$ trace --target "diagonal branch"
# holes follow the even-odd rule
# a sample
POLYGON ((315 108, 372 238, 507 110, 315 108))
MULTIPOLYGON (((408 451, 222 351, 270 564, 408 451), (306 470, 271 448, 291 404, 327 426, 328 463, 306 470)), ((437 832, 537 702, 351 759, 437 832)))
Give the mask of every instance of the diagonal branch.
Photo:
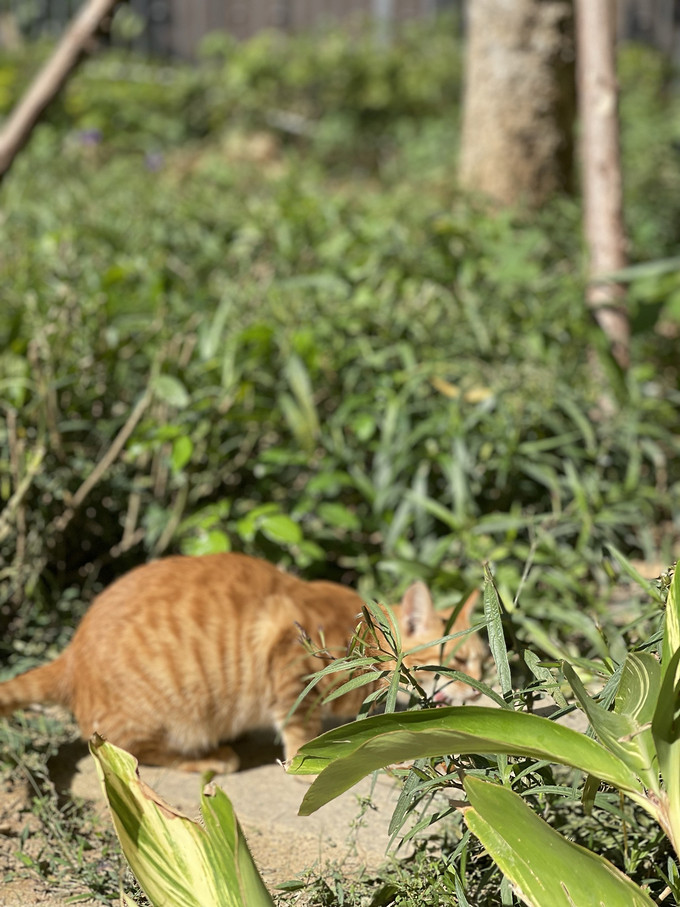
POLYGON ((67 30, 51 56, 39 72, 26 93, 11 113, 0 133, 0 180, 6 174, 18 153, 27 141, 34 127, 44 110, 56 96, 70 74, 86 51, 102 22, 119 0, 87 0, 67 30))

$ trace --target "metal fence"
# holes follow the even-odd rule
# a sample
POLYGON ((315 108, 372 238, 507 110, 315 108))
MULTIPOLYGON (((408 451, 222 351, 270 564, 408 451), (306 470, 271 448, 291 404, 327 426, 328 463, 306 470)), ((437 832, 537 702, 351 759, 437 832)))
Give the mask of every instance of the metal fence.
MULTIPOLYGON (((155 56, 192 58, 203 35, 215 30, 226 31, 244 40, 266 27, 295 32, 363 15, 374 19, 378 33, 387 38, 392 25, 407 19, 432 15, 444 9, 455 9, 460 13, 459 21, 463 21, 465 0, 128 0, 127 4, 120 7, 115 20, 120 26, 114 30, 111 41, 155 56)), ((680 0, 617 0, 619 36, 653 44, 680 62, 680 0)), ((60 33, 83 0, 0 0, 0 46, 60 33)))
MULTIPOLYGON (((432 15, 444 9, 461 8, 464 0, 129 0, 116 11, 111 43, 132 47, 144 53, 169 57, 192 58, 203 35, 218 30, 229 32, 239 39, 245 39, 264 29, 273 28, 294 32, 335 23, 363 15, 375 18, 379 30, 388 36, 391 25, 410 18, 432 15)), ((0 46, 60 34, 83 0, 0 0, 0 46)))

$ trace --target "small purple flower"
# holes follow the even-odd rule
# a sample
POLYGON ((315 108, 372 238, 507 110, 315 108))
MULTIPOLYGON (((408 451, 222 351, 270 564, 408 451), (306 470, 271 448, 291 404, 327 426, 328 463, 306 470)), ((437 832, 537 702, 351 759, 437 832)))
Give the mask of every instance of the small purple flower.
POLYGON ((78 131, 78 141, 82 146, 91 147, 99 145, 102 141, 103 136, 101 130, 94 128, 91 128, 78 131))
POLYGON ((164 166, 164 155, 160 152, 156 151, 154 152, 148 152, 145 157, 145 167, 152 172, 157 172, 164 166))

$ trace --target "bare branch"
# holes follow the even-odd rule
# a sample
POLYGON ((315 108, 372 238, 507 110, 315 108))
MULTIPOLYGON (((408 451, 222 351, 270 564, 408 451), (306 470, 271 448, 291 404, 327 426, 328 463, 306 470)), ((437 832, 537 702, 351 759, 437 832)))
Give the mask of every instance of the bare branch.
POLYGON ((102 22, 110 13, 118 0, 89 0, 82 7, 51 56, 40 71, 24 96, 9 116, 0 135, 0 180, 6 174, 19 151, 24 146, 43 111, 55 97, 87 49, 102 22))

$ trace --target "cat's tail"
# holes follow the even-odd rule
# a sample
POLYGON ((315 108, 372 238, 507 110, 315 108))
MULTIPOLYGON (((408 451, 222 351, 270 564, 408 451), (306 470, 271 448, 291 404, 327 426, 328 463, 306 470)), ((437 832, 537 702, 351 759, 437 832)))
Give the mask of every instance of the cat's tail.
POLYGON ((0 716, 10 715, 15 711, 37 703, 68 705, 70 698, 67 671, 67 660, 64 653, 54 661, 21 674, 14 678, 0 683, 0 716))

